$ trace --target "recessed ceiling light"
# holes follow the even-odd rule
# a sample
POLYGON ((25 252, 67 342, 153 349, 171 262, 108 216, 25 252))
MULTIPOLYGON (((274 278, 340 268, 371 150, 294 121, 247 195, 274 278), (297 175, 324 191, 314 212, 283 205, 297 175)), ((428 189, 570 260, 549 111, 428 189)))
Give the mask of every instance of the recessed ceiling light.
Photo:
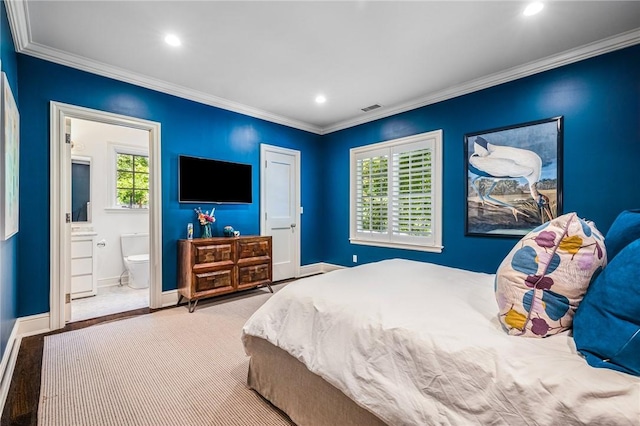
POLYGON ((168 34, 164 39, 166 43, 172 46, 176 47, 181 45, 181 42, 179 38, 174 34, 168 34))
POLYGON ((326 97, 323 95, 319 95, 315 97, 315 102, 319 104, 322 104, 326 102, 326 97))
POLYGON ((523 15, 527 16, 531 16, 536 14, 540 12, 544 7, 544 4, 541 2, 533 2, 528 5, 523 12, 523 15))

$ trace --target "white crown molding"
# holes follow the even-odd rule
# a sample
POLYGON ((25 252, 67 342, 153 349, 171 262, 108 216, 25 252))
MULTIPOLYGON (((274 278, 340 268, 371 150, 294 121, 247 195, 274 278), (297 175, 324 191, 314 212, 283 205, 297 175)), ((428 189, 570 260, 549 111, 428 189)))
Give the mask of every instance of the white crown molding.
POLYGON ((31 39, 30 24, 29 26, 27 7, 27 2, 23 0, 6 0, 5 3, 8 19, 16 51, 21 53, 29 43, 31 39))
POLYGON ((256 118, 321 135, 322 129, 313 125, 284 117, 265 111, 215 96, 146 76, 131 72, 126 70, 55 49, 33 42, 31 36, 28 16, 27 3, 23 0, 9 0, 5 2, 15 47, 17 52, 98 75, 129 83, 203 104, 220 108, 256 118))
POLYGON ((567 51, 533 62, 461 84, 400 105, 359 118, 343 121, 322 129, 322 134, 326 134, 394 115, 478 91, 539 73, 627 47, 640 43, 640 29, 637 29, 608 38, 567 51))
POLYGON ((5 4, 17 52, 92 73, 223 109, 316 134, 323 135, 425 106, 467 94, 600 55, 640 43, 640 29, 633 30, 526 64, 442 90, 400 105, 388 108, 353 119, 342 121, 326 127, 322 127, 285 117, 215 96, 146 76, 141 75, 79 56, 53 49, 33 42, 31 37, 27 6, 27 2, 23 0, 6 0, 5 4))
POLYGON ((222 98, 174 84, 158 79, 131 72, 123 69, 75 55, 35 43, 30 43, 21 53, 105 77, 121 81, 182 98, 260 119, 313 133, 320 134, 321 129, 310 124, 294 120, 222 98))

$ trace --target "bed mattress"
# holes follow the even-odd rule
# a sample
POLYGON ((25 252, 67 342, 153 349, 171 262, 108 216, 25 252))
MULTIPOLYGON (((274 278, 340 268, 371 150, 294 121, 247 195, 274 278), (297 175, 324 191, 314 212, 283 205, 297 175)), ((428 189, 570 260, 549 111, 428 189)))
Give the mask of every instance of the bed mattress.
POLYGON ((585 424, 640 425, 640 379, 617 371, 591 368, 576 351, 572 338, 568 332, 544 339, 509 336, 500 326, 494 294, 494 276, 415 261, 394 259, 341 270, 296 281, 278 292, 249 319, 243 329, 243 339, 252 336, 262 338, 284 350, 357 403, 388 423, 396 425, 453 424, 585 424))

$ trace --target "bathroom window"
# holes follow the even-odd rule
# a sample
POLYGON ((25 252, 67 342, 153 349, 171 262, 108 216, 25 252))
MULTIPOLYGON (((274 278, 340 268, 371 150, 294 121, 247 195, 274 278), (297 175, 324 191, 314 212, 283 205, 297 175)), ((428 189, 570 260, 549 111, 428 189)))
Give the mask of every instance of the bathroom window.
POLYGON ((112 148, 113 168, 112 188, 110 192, 112 197, 112 207, 118 210, 148 210, 149 204, 149 158, 148 151, 138 147, 110 144, 112 148))
POLYGON ((118 207, 131 208, 148 208, 149 188, 149 165, 148 156, 119 153, 117 154, 116 185, 116 204, 118 207))

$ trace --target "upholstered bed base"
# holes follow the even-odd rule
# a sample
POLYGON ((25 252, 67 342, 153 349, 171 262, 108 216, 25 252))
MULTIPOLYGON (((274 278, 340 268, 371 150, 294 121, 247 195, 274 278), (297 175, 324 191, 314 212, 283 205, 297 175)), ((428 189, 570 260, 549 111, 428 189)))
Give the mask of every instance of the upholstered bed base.
POLYGON ((251 357, 248 376, 248 385, 277 407, 283 411, 298 425, 304 426, 311 425, 337 425, 350 426, 361 425, 372 426, 385 424, 372 413, 361 407, 339 390, 315 374, 310 372, 305 365, 284 351, 263 339, 251 336, 246 336, 247 340, 245 347, 251 357))

